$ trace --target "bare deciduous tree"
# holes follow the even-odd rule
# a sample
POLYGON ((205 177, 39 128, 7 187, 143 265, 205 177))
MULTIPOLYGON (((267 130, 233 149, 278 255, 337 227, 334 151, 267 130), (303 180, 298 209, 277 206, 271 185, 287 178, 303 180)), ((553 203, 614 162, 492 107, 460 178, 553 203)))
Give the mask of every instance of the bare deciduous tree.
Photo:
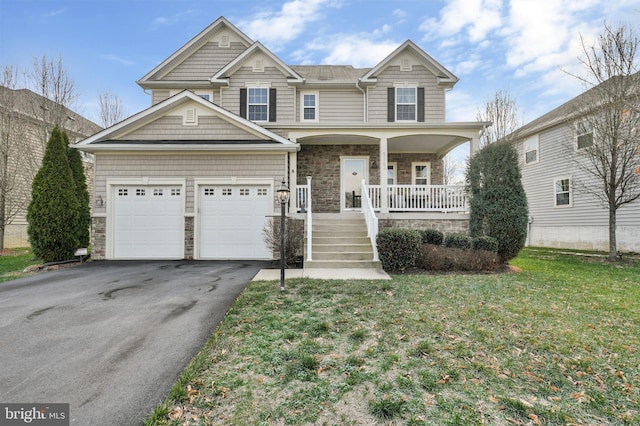
POLYGON ((591 194, 609 213, 609 260, 615 260, 617 256, 616 227, 617 210, 640 198, 640 79, 637 68, 637 51, 640 41, 631 28, 622 25, 615 28, 605 24, 604 29, 599 36, 595 45, 589 46, 581 36, 583 56, 580 60, 585 69, 586 76, 574 76, 582 81, 588 89, 579 99, 574 126, 577 142, 571 138, 568 149, 583 177, 574 180, 575 191, 591 194))
POLYGON ((40 58, 34 58, 33 67, 27 75, 29 81, 33 91, 42 96, 39 103, 33 106, 33 114, 42 120, 42 140, 43 152, 50 132, 56 124, 63 130, 68 128, 72 119, 68 114, 68 110, 74 106, 78 98, 73 81, 70 78, 63 64, 61 54, 55 62, 44 55, 40 58))
POLYGON ((476 117, 478 121, 489 121, 494 124, 486 129, 483 136, 480 141, 480 147, 497 141, 506 138, 522 125, 522 121, 519 117, 519 109, 516 101, 511 95, 509 90, 497 91, 492 99, 488 100, 481 109, 479 107, 476 117))
POLYGON ((117 95, 112 95, 106 92, 99 94, 99 101, 101 125, 106 128, 111 126, 123 120, 128 114, 124 107, 122 102, 117 95))

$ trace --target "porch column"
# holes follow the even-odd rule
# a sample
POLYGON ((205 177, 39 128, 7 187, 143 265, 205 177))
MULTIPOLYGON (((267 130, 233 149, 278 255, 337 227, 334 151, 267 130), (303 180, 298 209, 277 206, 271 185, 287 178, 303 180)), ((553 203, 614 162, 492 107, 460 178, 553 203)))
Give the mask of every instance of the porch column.
POLYGON ((479 134, 478 136, 474 136, 470 141, 470 159, 480 148, 480 143, 479 134))
POLYGON ((380 139, 379 147, 380 155, 380 160, 379 162, 380 166, 379 170, 380 170, 380 200, 381 213, 389 213, 389 204, 388 206, 389 197, 387 196, 388 192, 387 167, 388 169, 388 142, 386 136, 380 139))
POLYGON ((297 179, 297 152, 289 152, 289 185, 291 195, 289 205, 290 211, 297 212, 298 202, 297 179))

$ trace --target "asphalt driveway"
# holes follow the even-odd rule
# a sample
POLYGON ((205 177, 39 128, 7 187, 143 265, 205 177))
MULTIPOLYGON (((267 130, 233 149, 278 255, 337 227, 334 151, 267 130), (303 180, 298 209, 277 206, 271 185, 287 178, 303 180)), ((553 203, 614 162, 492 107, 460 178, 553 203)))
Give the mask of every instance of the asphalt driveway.
POLYGON ((27 278, 0 284, 0 403, 70 403, 71 425, 138 425, 166 395, 184 368, 203 345, 224 316, 228 308, 256 273, 266 265, 262 262, 208 261, 109 262, 101 260, 57 271, 46 272, 27 278))

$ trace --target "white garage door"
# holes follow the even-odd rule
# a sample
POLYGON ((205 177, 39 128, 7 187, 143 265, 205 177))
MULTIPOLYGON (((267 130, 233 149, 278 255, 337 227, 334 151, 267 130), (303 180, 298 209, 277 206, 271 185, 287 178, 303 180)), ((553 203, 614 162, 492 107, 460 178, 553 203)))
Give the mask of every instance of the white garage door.
POLYGON ((184 233, 183 192, 181 186, 119 186, 114 188, 114 259, 182 259, 184 255, 184 233))
POLYGON ((216 185, 214 186, 200 186, 199 201, 200 207, 199 246, 200 250, 199 257, 203 259, 270 259, 272 256, 264 241, 263 232, 264 227, 268 220, 267 216, 273 213, 273 199, 270 186, 252 186, 216 185))

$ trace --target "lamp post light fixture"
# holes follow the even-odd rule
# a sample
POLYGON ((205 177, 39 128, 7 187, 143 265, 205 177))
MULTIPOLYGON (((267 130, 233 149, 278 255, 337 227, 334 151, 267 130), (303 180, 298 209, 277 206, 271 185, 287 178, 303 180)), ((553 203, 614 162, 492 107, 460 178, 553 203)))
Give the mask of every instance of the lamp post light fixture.
POLYGON ((280 292, 284 291, 285 287, 285 207, 289 200, 290 191, 286 184, 284 179, 281 184, 277 190, 277 198, 280 203, 281 207, 280 237, 280 292))

